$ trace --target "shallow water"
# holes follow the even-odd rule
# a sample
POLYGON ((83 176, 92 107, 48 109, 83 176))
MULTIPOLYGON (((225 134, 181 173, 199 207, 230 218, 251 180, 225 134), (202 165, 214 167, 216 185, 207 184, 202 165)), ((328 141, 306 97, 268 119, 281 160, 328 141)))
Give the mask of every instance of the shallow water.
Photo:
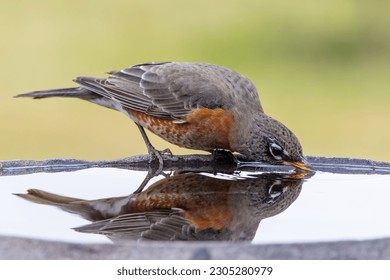
POLYGON ((263 173, 218 174, 198 173, 173 174, 168 178, 161 176, 153 178, 143 193, 129 196, 137 188, 147 173, 113 168, 92 168, 73 172, 43 173, 0 177, 1 228, 0 235, 8 235, 84 243, 112 243, 106 236, 94 233, 77 232, 71 228, 86 226, 80 229, 89 232, 103 231, 116 241, 124 241, 130 238, 139 238, 142 231, 143 239, 161 239, 168 238, 198 240, 253 240, 257 244, 317 241, 356 240, 386 237, 390 237, 390 220, 387 216, 390 212, 390 175, 375 175, 337 174, 318 172, 313 175, 293 172, 263 173), (28 189, 37 189, 57 195, 89 200, 100 200, 91 204, 77 202, 70 206, 65 207, 67 211, 82 213, 85 218, 66 212, 56 207, 34 203, 14 195, 26 193, 28 189), (150 228, 146 222, 159 221, 158 225, 150 228), (86 218, 97 221, 109 218, 103 222, 91 223, 86 218), (106 200, 112 197, 120 197, 114 199, 106 200))

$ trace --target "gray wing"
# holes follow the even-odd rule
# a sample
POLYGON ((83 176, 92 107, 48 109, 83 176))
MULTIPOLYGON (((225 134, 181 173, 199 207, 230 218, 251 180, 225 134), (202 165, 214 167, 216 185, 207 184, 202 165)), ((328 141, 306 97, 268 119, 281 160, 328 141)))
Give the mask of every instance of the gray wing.
POLYGON ((102 234, 105 235, 114 241, 121 242, 128 240, 137 240, 141 238, 156 240, 172 240, 183 239, 187 228, 191 227, 187 220, 180 215, 181 210, 165 209, 155 211, 138 213, 125 214, 114 218, 98 221, 81 227, 75 228, 76 231, 88 233, 102 234))
POLYGON ((103 234, 115 242, 120 243, 124 243, 130 240, 155 240, 166 241, 181 240, 185 241, 190 240, 231 240, 233 234, 227 229, 218 230, 210 228, 201 230, 197 230, 192 224, 181 215, 182 210, 178 209, 162 209, 148 212, 124 214, 114 218, 99 221, 80 227, 74 229, 77 231, 87 233, 103 234))
POLYGON ((78 77, 75 81, 83 87, 104 97, 120 103, 123 108, 142 112, 161 118, 182 119, 195 109, 201 107, 213 109, 218 108, 228 109, 238 104, 242 104, 238 102, 243 94, 248 102, 245 106, 254 107, 255 110, 262 110, 255 86, 245 77, 231 70, 216 65, 201 63, 188 63, 153 63, 136 65, 116 72, 111 72, 109 78, 78 77))

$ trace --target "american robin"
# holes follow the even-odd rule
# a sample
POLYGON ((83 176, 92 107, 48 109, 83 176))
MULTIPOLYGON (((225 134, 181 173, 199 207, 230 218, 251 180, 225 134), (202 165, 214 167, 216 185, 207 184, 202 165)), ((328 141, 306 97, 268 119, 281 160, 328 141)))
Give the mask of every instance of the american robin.
POLYGON ((81 86, 77 87, 40 91, 17 95, 17 97, 25 97, 42 98, 59 96, 80 98, 124 113, 136 123, 144 139, 150 155, 158 158, 162 165, 162 156, 151 144, 144 130, 146 128, 167 141, 181 147, 212 152, 217 149, 222 149, 240 153, 246 157, 248 161, 264 162, 271 164, 287 164, 299 169, 309 170, 310 166, 304 159, 301 146, 297 138, 288 128, 278 121, 264 113, 259 98, 257 90, 251 81, 240 74, 229 69, 212 64, 187 62, 166 62, 162 63, 148 63, 137 65, 118 71, 109 72, 109 78, 79 77, 73 80, 81 86))
POLYGON ((77 214, 94 223, 75 229, 81 232, 103 234, 117 242, 123 242, 136 239, 161 240, 252 240, 262 219, 276 215, 288 208, 298 197, 304 179, 310 177, 312 173, 303 172, 293 174, 272 173, 254 174, 245 178, 231 178, 227 180, 195 173, 182 173, 159 180, 143 192, 122 197, 117 197, 93 200, 85 200, 57 195, 34 189, 28 190, 28 194, 17 194, 32 202, 60 207, 64 211, 77 214))

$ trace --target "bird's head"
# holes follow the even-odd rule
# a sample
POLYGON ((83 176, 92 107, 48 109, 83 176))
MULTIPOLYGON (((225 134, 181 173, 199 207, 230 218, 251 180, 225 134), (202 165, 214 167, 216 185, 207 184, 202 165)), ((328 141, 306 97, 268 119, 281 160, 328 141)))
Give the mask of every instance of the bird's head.
POLYGON ((280 122, 264 114, 260 114, 256 116, 248 134, 250 136, 245 145, 246 147, 242 153, 250 160, 255 161, 259 161, 275 165, 289 165, 301 170, 310 170, 312 169, 303 156, 301 144, 293 132, 280 122))

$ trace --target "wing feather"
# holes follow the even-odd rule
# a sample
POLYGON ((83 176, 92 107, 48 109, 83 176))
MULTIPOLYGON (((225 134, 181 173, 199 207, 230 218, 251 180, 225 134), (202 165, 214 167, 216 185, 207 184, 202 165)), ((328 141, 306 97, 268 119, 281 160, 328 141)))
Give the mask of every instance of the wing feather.
POLYGON ((147 63, 133 66, 116 72, 110 72, 110 76, 104 79, 91 77, 78 77, 75 81, 85 88, 111 100, 117 101, 125 109, 137 111, 161 118, 167 118, 175 120, 182 120, 195 109, 201 107, 213 109, 218 108, 228 109, 234 106, 240 105, 262 111, 256 88, 248 79, 233 71, 216 65, 201 63, 147 63), (247 105, 238 102, 241 93, 249 97, 247 105))

